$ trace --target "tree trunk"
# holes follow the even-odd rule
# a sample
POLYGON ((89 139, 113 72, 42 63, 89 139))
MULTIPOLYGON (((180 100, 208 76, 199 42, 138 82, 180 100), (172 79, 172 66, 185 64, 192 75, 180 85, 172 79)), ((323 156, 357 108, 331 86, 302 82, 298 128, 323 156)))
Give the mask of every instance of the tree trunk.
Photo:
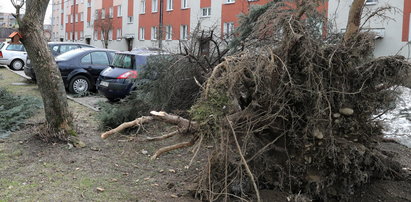
POLYGON ((45 113, 48 130, 46 134, 50 136, 49 138, 57 137, 62 140, 77 142, 74 137, 76 133, 73 129, 73 119, 71 113, 69 112, 65 89, 60 72, 52 55, 48 48, 43 32, 43 23, 49 0, 26 0, 26 12, 23 18, 20 19, 18 7, 16 16, 19 26, 19 31, 22 35, 22 41, 31 60, 32 61, 40 92, 43 99, 45 113))
POLYGON ((353 36, 357 33, 358 33, 360 28, 361 18, 362 13, 365 2, 365 0, 354 0, 352 4, 350 9, 349 14, 346 30, 345 34, 344 35, 344 41, 347 41, 353 36))

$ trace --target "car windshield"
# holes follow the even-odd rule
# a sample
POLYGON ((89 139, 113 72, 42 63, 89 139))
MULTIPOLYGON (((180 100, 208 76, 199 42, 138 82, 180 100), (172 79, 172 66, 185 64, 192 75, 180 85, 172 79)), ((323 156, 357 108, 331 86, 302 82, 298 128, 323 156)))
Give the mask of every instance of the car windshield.
POLYGON ((4 43, 1 42, 0 45, 0 50, 4 45, 4 43))
POLYGON ((80 53, 79 49, 75 49, 77 50, 72 50, 62 54, 56 57, 56 60, 63 61, 69 60, 73 58, 74 57, 78 56, 79 52, 80 53))

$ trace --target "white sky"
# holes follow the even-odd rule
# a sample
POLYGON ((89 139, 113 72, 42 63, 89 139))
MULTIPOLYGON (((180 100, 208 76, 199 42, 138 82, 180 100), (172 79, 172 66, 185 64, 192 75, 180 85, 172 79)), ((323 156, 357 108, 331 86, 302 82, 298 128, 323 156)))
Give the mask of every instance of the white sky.
MULTIPOLYGON (((15 10, 11 2, 11 0, 0 0, 0 12, 11 13, 15 13, 15 10)), ((45 20, 45 24, 51 24, 51 5, 52 1, 50 1, 46 14, 45 20)), ((24 12, 24 9, 23 10, 24 12)))

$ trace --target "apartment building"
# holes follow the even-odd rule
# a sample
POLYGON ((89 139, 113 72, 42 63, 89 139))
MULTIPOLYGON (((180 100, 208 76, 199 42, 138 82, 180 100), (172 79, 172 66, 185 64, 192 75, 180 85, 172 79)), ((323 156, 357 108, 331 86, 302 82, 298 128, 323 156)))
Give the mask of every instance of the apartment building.
POLYGON ((238 14, 247 13, 251 6, 269 2, 271 0, 52 0, 53 9, 52 14, 52 41, 78 41, 90 44, 99 47, 104 47, 104 41, 108 41, 108 48, 120 50, 130 50, 137 47, 159 47, 159 25, 161 20, 163 26, 161 43, 163 48, 171 50, 177 47, 180 41, 188 40, 191 31, 199 25, 204 30, 212 30, 222 37, 231 33, 238 24, 238 14))
POLYGON ((16 23, 17 23, 15 18, 13 17, 11 13, 1 13, 0 11, 0 27, 7 28, 15 28, 16 23))
MULTIPOLYGON (((382 56, 399 54, 404 56, 410 60, 410 50, 411 35, 410 28, 411 0, 366 0, 366 2, 363 13, 363 22, 370 15, 379 8, 388 6, 394 9, 388 10, 384 13, 385 17, 381 16, 376 16, 364 22, 362 27, 364 31, 374 32, 376 35, 376 48, 374 52, 375 57, 382 56)), ((329 20, 334 26, 332 31, 339 32, 345 32, 346 25, 348 18, 348 11, 353 0, 329 0, 329 20)))

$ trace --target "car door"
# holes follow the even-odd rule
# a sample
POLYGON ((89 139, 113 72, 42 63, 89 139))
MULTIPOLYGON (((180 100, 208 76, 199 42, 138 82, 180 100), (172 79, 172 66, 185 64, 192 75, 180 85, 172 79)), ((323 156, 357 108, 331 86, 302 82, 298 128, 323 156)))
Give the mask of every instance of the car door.
POLYGON ((82 66, 86 66, 83 68, 86 69, 93 77, 96 80, 102 70, 109 66, 110 62, 110 60, 108 55, 107 53, 109 52, 101 51, 91 51, 90 53, 85 55, 81 60, 81 62, 80 62, 82 66))
POLYGON ((9 44, 6 48, 6 50, 3 57, 6 58, 8 58, 10 61, 16 59, 20 59, 25 62, 27 57, 27 54, 25 49, 23 45, 21 44, 9 44))

